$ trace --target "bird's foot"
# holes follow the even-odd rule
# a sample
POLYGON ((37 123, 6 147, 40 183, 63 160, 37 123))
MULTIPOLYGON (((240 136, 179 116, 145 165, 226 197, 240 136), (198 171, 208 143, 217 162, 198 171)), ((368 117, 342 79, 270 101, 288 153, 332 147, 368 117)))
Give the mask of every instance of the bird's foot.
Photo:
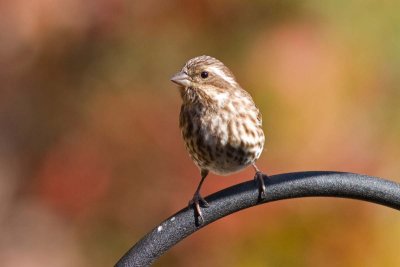
POLYGON ((196 192, 194 195, 192 200, 190 201, 189 202, 189 207, 190 209, 193 205, 196 226, 199 226, 203 224, 204 222, 204 218, 201 209, 201 207, 206 208, 210 207, 209 206, 208 202, 199 194, 201 193, 196 192))
POLYGON ((254 180, 258 186, 259 195, 258 196, 258 201, 264 200, 266 197, 266 189, 263 177, 265 176, 268 177, 268 176, 259 171, 256 171, 254 178, 254 180))

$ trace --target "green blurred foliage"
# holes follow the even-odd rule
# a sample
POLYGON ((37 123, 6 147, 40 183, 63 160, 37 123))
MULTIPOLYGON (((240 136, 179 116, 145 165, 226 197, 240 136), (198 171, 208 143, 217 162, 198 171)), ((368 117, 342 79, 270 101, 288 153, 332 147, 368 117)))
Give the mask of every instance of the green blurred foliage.
MULTIPOLYGON (((198 171, 185 151, 178 127, 179 94, 169 79, 191 57, 206 54, 217 57, 229 66, 242 86, 251 93, 263 113, 264 127, 267 136, 266 149, 259 161, 259 167, 268 174, 307 170, 336 170, 370 174, 399 181, 400 135, 400 1, 299 1, 275 0, 250 2, 219 0, 130 1, 118 0, 83 1, 18 0, 0 2, 0 225, 0 262, 5 266, 111 266, 137 240, 164 218, 186 205, 199 179, 198 171)), ((398 250, 400 231, 400 217, 389 209, 355 201, 330 199, 309 199, 275 203, 241 212, 213 224, 179 244, 157 262, 156 266, 397 266, 400 262, 398 250)), ((205 195, 252 177, 252 170, 224 178, 211 175, 204 188, 205 195)))

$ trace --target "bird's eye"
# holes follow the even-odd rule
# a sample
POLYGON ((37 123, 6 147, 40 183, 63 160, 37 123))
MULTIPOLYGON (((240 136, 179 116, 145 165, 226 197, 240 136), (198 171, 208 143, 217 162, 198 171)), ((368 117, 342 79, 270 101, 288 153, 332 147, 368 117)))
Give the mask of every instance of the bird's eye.
POLYGON ((201 71, 201 78, 206 79, 208 76, 208 72, 207 71, 203 71, 202 73, 201 71))

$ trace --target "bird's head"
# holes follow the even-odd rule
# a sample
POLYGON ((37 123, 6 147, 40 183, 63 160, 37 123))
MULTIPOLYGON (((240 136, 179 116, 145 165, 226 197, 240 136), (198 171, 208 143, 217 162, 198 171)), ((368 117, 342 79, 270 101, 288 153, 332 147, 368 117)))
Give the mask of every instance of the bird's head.
POLYGON ((188 60, 180 72, 176 73, 171 79, 171 81, 177 84, 182 88, 195 88, 201 90, 207 88, 214 88, 222 90, 227 90, 238 87, 238 85, 232 72, 219 60, 209 56, 200 56, 188 60))

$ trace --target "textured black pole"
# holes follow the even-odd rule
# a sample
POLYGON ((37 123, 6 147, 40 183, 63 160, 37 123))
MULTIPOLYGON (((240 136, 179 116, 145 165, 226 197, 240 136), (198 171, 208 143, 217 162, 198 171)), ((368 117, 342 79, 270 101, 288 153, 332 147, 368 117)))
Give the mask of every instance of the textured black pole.
POLYGON ((128 266, 148 266, 175 244, 179 242, 189 235, 212 222, 237 211, 260 204, 278 200, 314 196, 349 198, 372 202, 400 210, 400 184, 391 181, 359 174, 334 172, 299 172, 271 176, 268 178, 264 178, 266 186, 266 199, 257 203, 258 191, 254 181, 248 181, 228 188, 208 196, 206 199, 211 206, 206 209, 202 209, 204 217, 204 224, 200 227, 195 226, 193 209, 184 208, 163 222, 140 240, 122 257, 116 265, 117 267, 128 266))

